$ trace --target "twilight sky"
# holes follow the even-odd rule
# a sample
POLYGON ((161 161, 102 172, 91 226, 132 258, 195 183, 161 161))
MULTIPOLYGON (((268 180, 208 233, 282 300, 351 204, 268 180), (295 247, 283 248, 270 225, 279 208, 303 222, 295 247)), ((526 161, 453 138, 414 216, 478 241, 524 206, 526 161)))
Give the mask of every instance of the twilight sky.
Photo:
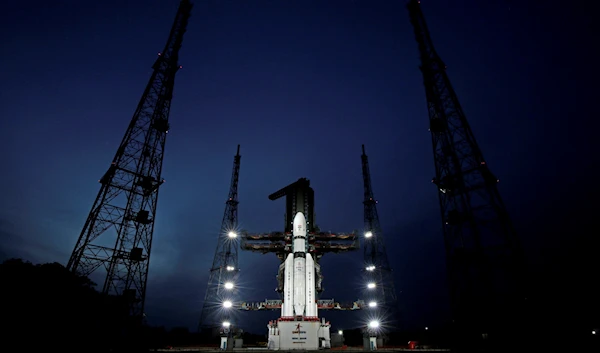
MULTIPOLYGON (((161 188, 145 311, 151 324, 196 327, 226 199, 236 145, 241 144, 241 162, 239 220, 242 227, 253 232, 280 230, 283 226, 284 201, 269 202, 267 195, 301 177, 309 178, 315 191, 317 222, 322 229, 349 231, 362 227, 361 144, 365 144, 370 160, 373 186, 406 326, 414 327, 435 326, 446 321, 448 302, 438 197, 430 181, 434 173, 428 121, 417 47, 403 0, 290 1, 196 0, 180 54, 181 69, 177 75, 163 175, 167 182, 161 188)), ((591 7, 581 2, 489 0, 422 0, 422 5, 437 50, 448 66, 448 72, 489 166, 500 179, 500 190, 526 249, 535 282, 555 311, 571 298, 582 316, 598 305, 589 277, 597 276, 598 260, 586 255, 598 250, 598 212, 597 153, 591 149, 597 136, 598 62, 593 48, 591 7)), ((4 159, 0 182, 0 259, 19 256, 29 261, 66 263, 100 186, 97 181, 108 167, 150 75, 156 55, 163 48, 178 5, 177 0, 11 1, 4 5, 0 17, 3 48, 0 88, 0 146, 4 159)), ((321 297, 354 300, 363 252, 326 256, 322 262, 326 289, 321 297)), ((248 300, 275 299, 277 260, 274 255, 240 253, 241 280, 248 300)), ((241 326, 263 334, 265 320, 278 316, 276 312, 243 314, 241 326)), ((325 314, 336 329, 354 326, 352 313, 325 314)))

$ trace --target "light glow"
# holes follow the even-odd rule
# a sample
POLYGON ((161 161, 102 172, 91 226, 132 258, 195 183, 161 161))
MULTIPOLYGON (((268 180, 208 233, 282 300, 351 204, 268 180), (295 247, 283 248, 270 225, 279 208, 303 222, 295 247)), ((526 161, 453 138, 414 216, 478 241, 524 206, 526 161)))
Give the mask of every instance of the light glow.
POLYGON ((377 305, 378 304, 374 301, 369 302, 369 307, 376 307, 377 305))
POLYGON ((224 285, 225 288, 228 289, 233 289, 234 285, 232 282, 226 282, 224 285))
POLYGON ((374 320, 370 322, 369 323, 369 327, 374 329, 379 327, 379 325, 380 325, 378 321, 374 320))
POLYGON ((232 266, 226 266, 226 270, 229 271, 233 271, 235 268, 232 266))
POLYGON ((376 267, 375 265, 370 265, 372 266, 367 266, 366 269, 368 271, 374 271, 376 267))
POLYGON ((223 302, 223 307, 226 308, 231 308, 232 306, 232 302, 228 300, 223 302))
POLYGON ((234 231, 230 231, 228 234, 228 237, 231 238, 235 238, 237 237, 237 233, 233 232, 234 231))
POLYGON ((367 287, 370 289, 372 289, 376 287, 376 284, 374 283, 368 283, 367 287))
POLYGON ((231 324, 231 323, 227 321, 224 321, 222 325, 224 326, 222 327, 229 328, 231 324))
POLYGON ((370 231, 369 231, 365 233, 365 238, 369 238, 373 236, 373 233, 370 231))

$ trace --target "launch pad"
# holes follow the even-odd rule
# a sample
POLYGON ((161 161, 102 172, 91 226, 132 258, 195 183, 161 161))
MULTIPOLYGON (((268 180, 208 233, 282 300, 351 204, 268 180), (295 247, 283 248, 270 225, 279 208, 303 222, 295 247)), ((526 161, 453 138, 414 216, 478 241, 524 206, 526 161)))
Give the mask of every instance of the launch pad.
POLYGON ((330 329, 330 324, 323 319, 322 321, 290 321, 276 320, 269 323, 268 327, 269 331, 267 347, 272 350, 288 349, 307 350, 316 350, 320 348, 331 348, 330 329))
POLYGON ((354 233, 340 234, 321 232, 314 223, 314 192, 307 179, 302 178, 269 196, 272 201, 286 195, 285 232, 275 232, 266 234, 242 235, 241 249, 264 253, 274 252, 281 261, 277 277, 279 286, 275 290, 281 294, 281 300, 268 300, 258 305, 249 305, 242 303, 241 310, 281 309, 281 317, 268 323, 268 348, 272 350, 313 350, 331 347, 330 329, 331 325, 318 315, 318 309, 356 310, 362 308, 362 301, 355 302, 351 307, 345 308, 332 301, 319 300, 318 296, 323 290, 321 269, 319 261, 325 252, 341 252, 355 250, 359 247, 358 237, 354 233), (329 301, 332 305, 322 305, 329 301))

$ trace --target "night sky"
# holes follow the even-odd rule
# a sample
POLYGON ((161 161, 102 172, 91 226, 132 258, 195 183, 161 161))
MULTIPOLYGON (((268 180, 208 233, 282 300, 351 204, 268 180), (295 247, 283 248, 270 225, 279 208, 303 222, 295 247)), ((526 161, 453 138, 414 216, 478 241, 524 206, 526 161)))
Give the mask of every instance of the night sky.
MULTIPOLYGON (((441 326, 448 317, 448 299, 437 190, 430 184, 435 171, 417 46, 403 1, 214 1, 196 0, 182 47, 170 118, 171 124, 163 170, 166 183, 161 187, 146 304, 150 324, 196 328, 230 182, 232 164, 237 144, 241 144, 241 172, 239 186, 239 226, 253 233, 283 229, 284 200, 269 201, 266 196, 301 177, 309 177, 316 196, 317 223, 323 230, 349 231, 363 227, 361 145, 365 143, 370 162, 373 186, 403 315, 402 320, 407 327, 441 326)), ((490 168, 500 179, 499 187, 529 257, 532 279, 552 311, 586 315, 597 302, 598 260, 590 257, 598 251, 598 171, 597 139, 598 62, 592 40, 591 5, 551 1, 473 0, 422 0, 422 6, 432 37, 490 168)), ((97 181, 107 170, 146 84, 158 52, 162 50, 178 6, 177 0, 13 1, 4 4, 0 16, 3 49, 0 88, 0 147, 3 159, 0 187, 0 258, 20 257, 33 262, 66 263, 100 186, 97 181)), ((326 289, 322 297, 343 301, 356 299, 363 252, 325 256, 322 262, 326 289)), ((275 299, 277 260, 273 254, 240 253, 242 300, 275 299)), ((242 315, 242 327, 258 333, 266 333, 266 321, 279 313, 242 315)), ((336 329, 354 326, 354 313, 326 314, 336 329)))

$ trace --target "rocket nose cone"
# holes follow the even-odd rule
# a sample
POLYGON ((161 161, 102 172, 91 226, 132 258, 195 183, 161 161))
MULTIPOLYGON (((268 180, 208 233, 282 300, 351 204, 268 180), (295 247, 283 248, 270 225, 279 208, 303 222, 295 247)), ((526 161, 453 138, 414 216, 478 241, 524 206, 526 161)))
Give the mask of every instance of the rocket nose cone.
POLYGON ((301 212, 299 212, 295 215, 293 223, 296 224, 302 222, 306 222, 306 220, 304 214, 301 212))
POLYGON ((302 212, 298 212, 295 216, 293 222, 293 235, 301 236, 305 236, 306 234, 306 229, 307 225, 306 220, 302 212))

